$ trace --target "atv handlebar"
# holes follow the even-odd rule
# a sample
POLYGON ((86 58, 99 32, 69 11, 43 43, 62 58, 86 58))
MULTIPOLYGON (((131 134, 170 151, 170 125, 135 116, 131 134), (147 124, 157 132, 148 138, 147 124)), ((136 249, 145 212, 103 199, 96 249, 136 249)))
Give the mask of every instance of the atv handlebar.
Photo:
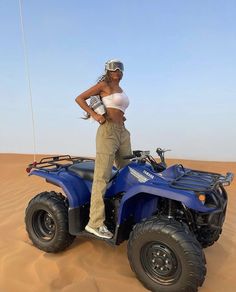
POLYGON ((156 153, 160 156, 164 154, 165 152, 170 151, 171 151, 171 149, 167 149, 157 148, 156 151, 156 153))
POLYGON ((123 159, 133 159, 139 162, 139 163, 143 163, 147 162, 151 164, 154 170, 155 171, 159 172, 164 170, 165 168, 166 170, 166 165, 164 157, 164 152, 168 151, 169 150, 164 150, 160 148, 157 148, 158 152, 157 152, 161 160, 160 164, 159 162, 158 164, 155 159, 150 155, 150 151, 146 151, 136 150, 133 151, 133 154, 125 156, 123 156, 123 159))
MULTIPOLYGON (((135 150, 134 149, 133 154, 125 156, 123 156, 123 159, 131 159, 138 158, 142 159, 147 157, 150 156, 150 151, 135 150)), ((164 163, 165 165, 164 153, 168 151, 172 151, 170 149, 166 149, 158 148, 157 147, 156 152, 160 158, 162 163, 164 163)))
POLYGON ((146 158, 150 155, 150 151, 135 150, 134 149, 133 154, 125 156, 123 156, 123 159, 132 159, 137 158, 135 159, 141 160, 146 158))

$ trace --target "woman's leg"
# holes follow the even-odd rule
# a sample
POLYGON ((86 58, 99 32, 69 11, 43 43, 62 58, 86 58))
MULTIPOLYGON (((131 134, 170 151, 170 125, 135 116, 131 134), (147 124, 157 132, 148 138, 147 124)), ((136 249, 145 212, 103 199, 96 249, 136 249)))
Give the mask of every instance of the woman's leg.
POLYGON ((97 228, 103 225, 104 224, 105 216, 104 195, 106 191, 107 184, 109 181, 111 176, 112 168, 114 160, 114 155, 111 154, 97 153, 95 163, 95 167, 94 178, 92 188, 91 198, 90 205, 90 219, 88 225, 93 228, 97 228))
POLYGON ((124 128, 121 132, 120 143, 120 145, 118 151, 116 152, 115 159, 115 163, 117 168, 120 169, 127 165, 131 161, 123 159, 124 156, 127 156, 132 154, 131 143, 130 138, 130 134, 128 130, 124 128))
POLYGON ((117 132, 113 129, 111 124, 106 122, 105 124, 99 127, 96 138, 96 154, 95 167, 94 178, 92 188, 90 207, 90 219, 88 223, 89 227, 96 229, 103 225, 104 225, 105 216, 104 195, 106 191, 107 185, 110 179, 112 171, 112 167, 114 162, 115 157, 115 153, 119 145, 117 138, 118 138, 117 132))

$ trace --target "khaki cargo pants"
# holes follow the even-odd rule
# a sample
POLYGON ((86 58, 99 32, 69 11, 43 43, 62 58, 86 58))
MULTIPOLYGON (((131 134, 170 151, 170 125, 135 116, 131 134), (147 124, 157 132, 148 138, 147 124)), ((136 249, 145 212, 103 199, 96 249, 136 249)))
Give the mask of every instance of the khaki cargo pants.
POLYGON ((104 202, 103 198, 106 191, 107 185, 111 177, 113 163, 115 162, 116 167, 119 169, 123 167, 129 163, 129 161, 122 159, 123 156, 132 154, 131 147, 130 138, 130 134, 124 125, 120 125, 109 121, 106 121, 105 123, 99 126, 96 137, 96 154, 95 167, 94 178, 92 188, 91 200, 90 205, 90 219, 88 225, 93 228, 97 228, 104 224, 105 216, 105 209, 104 202))

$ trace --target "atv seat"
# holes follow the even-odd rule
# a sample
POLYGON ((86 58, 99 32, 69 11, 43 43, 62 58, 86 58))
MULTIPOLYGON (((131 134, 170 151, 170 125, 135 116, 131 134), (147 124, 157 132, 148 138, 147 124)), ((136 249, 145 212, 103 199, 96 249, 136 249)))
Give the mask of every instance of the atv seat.
MULTIPOLYGON (((70 171, 79 176, 84 180, 93 181, 94 171, 95 161, 86 161, 82 162, 76 163, 68 167, 68 171, 70 171)), ((115 167, 113 167, 111 176, 110 181, 114 178, 118 171, 115 167)))

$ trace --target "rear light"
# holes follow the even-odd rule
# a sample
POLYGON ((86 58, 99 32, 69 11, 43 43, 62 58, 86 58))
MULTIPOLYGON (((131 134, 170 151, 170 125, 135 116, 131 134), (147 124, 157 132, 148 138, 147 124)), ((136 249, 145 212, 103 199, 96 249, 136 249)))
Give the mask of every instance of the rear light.
POLYGON ((28 164, 30 165, 26 168, 26 172, 29 173, 30 173, 31 169, 35 167, 36 167, 37 163, 36 161, 31 164, 28 164))

